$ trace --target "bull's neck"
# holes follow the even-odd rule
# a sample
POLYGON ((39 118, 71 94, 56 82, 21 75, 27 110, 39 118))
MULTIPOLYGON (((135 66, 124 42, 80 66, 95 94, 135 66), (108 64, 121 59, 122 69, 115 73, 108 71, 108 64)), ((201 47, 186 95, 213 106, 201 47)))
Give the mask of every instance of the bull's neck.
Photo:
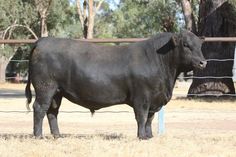
POLYGON ((162 67, 161 67, 167 74, 167 76, 166 76, 169 81, 170 85, 170 90, 172 90, 173 89, 178 76, 179 75, 181 71, 180 70, 180 65, 179 54, 177 50, 178 49, 173 49, 171 50, 165 54, 163 55, 157 54, 160 61, 162 67))
POLYGON ((166 75, 162 76, 165 79, 170 81, 170 88, 173 88, 177 78, 181 71, 180 70, 180 58, 179 54, 178 47, 171 49, 169 51, 162 54, 158 53, 157 52, 154 45, 152 45, 152 42, 148 42, 148 41, 144 44, 148 44, 145 46, 145 50, 147 58, 149 58, 149 60, 151 65, 155 66, 155 69, 157 69, 156 74, 157 76, 161 74, 158 72, 161 72, 165 74, 166 75))

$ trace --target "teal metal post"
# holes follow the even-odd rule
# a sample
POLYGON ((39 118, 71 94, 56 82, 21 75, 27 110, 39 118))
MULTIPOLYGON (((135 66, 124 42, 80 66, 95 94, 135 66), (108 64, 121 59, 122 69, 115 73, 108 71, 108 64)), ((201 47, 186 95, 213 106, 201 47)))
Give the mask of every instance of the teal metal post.
POLYGON ((165 130, 164 117, 164 107, 162 107, 160 111, 158 113, 158 135, 160 135, 164 134, 165 130))

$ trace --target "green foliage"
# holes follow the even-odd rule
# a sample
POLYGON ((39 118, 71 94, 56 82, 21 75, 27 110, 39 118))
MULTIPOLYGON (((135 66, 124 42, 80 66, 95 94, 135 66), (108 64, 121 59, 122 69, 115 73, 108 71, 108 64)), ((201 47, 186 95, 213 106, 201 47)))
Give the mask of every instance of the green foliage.
POLYGON ((14 55, 14 47, 7 45, 5 46, 3 47, 5 48, 1 47, 0 50, 0 56, 2 56, 6 58, 10 58, 12 55, 13 53, 14 55))
POLYGON ((234 15, 232 16, 236 17, 236 0, 229 0, 229 2, 232 6, 234 8, 233 13, 234 15))
POLYGON ((94 37, 97 38, 112 38, 114 33, 113 34, 114 28, 114 26, 112 22, 113 16, 113 9, 112 11, 109 5, 106 1, 104 1, 100 9, 99 14, 98 12, 95 18, 94 33, 94 37))
MULTIPOLYGON (((34 9, 33 6, 29 5, 29 2, 20 0, 10 0, 6 1, 4 0, 0 0, 0 9, 1 7, 0 14, 0 31, 2 31, 4 30, 8 27, 14 24, 20 24, 30 26, 37 21, 37 14, 34 9)), ((18 38, 22 38, 26 37, 27 38, 32 35, 24 28, 14 28, 13 27, 14 31, 12 31, 11 38, 15 38, 14 39, 18 38)), ((8 33, 8 35, 7 38, 9 35, 8 33)))
MULTIPOLYGON (((32 34, 25 28, 21 27, 13 27, 6 32, 5 31, 11 26, 15 24, 18 24, 26 26, 33 27, 34 24, 37 23, 37 14, 34 9, 34 7, 30 4, 30 0, 10 0, 6 1, 4 0, 0 0, 0 26, 1 38, 3 38, 5 32, 5 35, 5 39, 11 38, 12 39, 32 38, 32 34)), ((3 44, 0 49, 0 56, 4 56, 5 58, 9 58, 14 54, 17 47, 14 45, 7 45, 3 46, 3 44)))
MULTIPOLYGON (((151 0, 146 3, 143 3, 139 0, 121 0, 118 8, 112 10, 110 4, 115 4, 114 0, 107 0, 102 3, 101 11, 97 14, 95 24, 95 37, 101 37, 105 38, 112 37, 146 37, 161 31, 177 31, 178 28, 176 24, 176 14, 179 8, 176 9, 177 3, 173 0, 151 0)), ((77 38, 82 37, 82 31, 77 12, 77 9, 74 1, 64 0, 53 0, 52 6, 49 9, 49 14, 47 18, 47 23, 49 34, 50 36, 69 37, 77 38)), ((3 30, 14 23, 30 26, 37 35, 40 35, 39 17, 33 0, 0 0, 0 30, 3 30)), ((17 28, 13 31, 12 38, 32 38, 32 35, 24 28, 17 28)))
MULTIPOLYGON (((18 24, 30 27, 39 37, 40 31, 40 22, 39 16, 36 10, 36 7, 33 0, 0 0, 0 36, 2 37, 6 29, 11 25, 18 24)), ((51 36, 78 38, 81 37, 82 32, 80 27, 79 20, 75 5, 71 5, 68 0, 53 0, 52 6, 49 9, 49 14, 47 18, 47 24, 50 37, 51 36)), ((32 34, 24 27, 15 27, 11 29, 6 33, 6 38, 17 39, 26 39, 33 38, 32 34)), ((0 49, 0 56, 4 56, 8 58, 14 54, 17 47, 13 45, 6 45, 0 49)))
POLYGON ((179 8, 176 8, 177 5, 175 1, 171 0, 165 0, 167 1, 159 0, 152 0, 145 2, 147 3, 142 3, 142 1, 136 0, 121 0, 118 8, 113 11, 113 10, 108 11, 102 15, 99 15, 99 21, 96 22, 95 27, 95 37, 115 37, 119 38, 134 37, 146 37, 157 33, 161 31, 170 31, 175 32, 178 28, 176 24, 177 19, 176 15, 179 8))
POLYGON ((65 37, 80 38, 82 35, 82 30, 79 21, 79 17, 77 13, 77 9, 75 5, 70 5, 69 1, 67 0, 54 0, 50 9, 49 15, 47 19, 49 34, 51 36, 65 37))
POLYGON ((234 0, 228 0, 230 4, 231 3, 236 9, 236 1, 234 0))

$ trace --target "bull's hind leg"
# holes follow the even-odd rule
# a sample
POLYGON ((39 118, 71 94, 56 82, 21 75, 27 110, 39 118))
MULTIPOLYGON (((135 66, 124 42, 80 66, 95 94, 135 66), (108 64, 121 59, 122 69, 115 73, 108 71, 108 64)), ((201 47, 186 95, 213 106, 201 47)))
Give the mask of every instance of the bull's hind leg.
POLYGON ((56 90, 57 89, 53 86, 49 86, 42 89, 39 89, 35 88, 36 97, 35 101, 33 105, 34 113, 34 136, 37 138, 41 138, 42 136, 42 129, 43 119, 45 115, 48 111, 49 108, 52 101, 52 99, 56 90))
POLYGON ((59 108, 60 108, 62 97, 63 96, 59 93, 57 93, 53 98, 52 102, 47 112, 47 116, 50 127, 51 133, 54 137, 55 138, 56 138, 60 137, 60 133, 59 130, 57 117, 59 108))

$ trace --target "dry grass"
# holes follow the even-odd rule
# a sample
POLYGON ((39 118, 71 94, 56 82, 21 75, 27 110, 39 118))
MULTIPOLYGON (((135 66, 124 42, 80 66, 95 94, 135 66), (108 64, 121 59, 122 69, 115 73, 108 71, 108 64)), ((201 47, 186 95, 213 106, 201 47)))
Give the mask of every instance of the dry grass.
MULTIPOLYGON (((32 112, 28 114, 24 113, 4 112, 0 112, 0 156, 7 157, 55 157, 62 157, 66 156, 77 157, 86 157, 90 156, 105 157, 147 157, 151 156, 170 157, 176 156, 183 157, 236 157, 236 104, 234 100, 207 101, 199 100, 178 99, 174 98, 166 107, 165 117, 166 125, 166 134, 162 136, 157 136, 157 119, 153 121, 154 138, 147 141, 139 141, 136 137, 136 124, 132 109, 125 105, 112 107, 103 109, 92 117, 88 110, 73 104, 63 99, 61 111, 83 111, 74 113, 65 113, 61 112, 59 115, 59 125, 64 137, 56 140, 51 137, 48 125, 45 118, 44 131, 45 139, 39 140, 34 139, 32 135, 32 112), (126 111, 121 113, 110 113, 104 111, 126 111)), ((26 111, 25 104, 25 98, 21 96, 16 98, 12 97, 0 97, 0 111, 26 111)), ((0 91, 18 92, 22 92, 25 85, 18 85, 6 84, 0 86, 0 91)), ((176 92, 182 92, 182 90, 186 92, 186 88, 180 87, 174 90, 176 92)))
POLYGON ((42 140, 37 140, 29 138, 18 138, 0 139, 0 148, 1 156, 8 157, 13 157, 11 156, 20 157, 40 157, 44 156, 51 157, 62 157, 66 156, 77 157, 86 157, 90 156, 107 157, 147 157, 151 156, 168 157, 178 156, 187 157, 235 157, 236 153, 235 149, 236 145, 236 138, 235 134, 214 134, 192 133, 184 132, 178 133, 171 132, 161 137, 156 137, 147 141, 140 141, 133 137, 121 135, 113 135, 113 134, 85 136, 81 137, 72 136, 55 140, 50 138, 42 140))

